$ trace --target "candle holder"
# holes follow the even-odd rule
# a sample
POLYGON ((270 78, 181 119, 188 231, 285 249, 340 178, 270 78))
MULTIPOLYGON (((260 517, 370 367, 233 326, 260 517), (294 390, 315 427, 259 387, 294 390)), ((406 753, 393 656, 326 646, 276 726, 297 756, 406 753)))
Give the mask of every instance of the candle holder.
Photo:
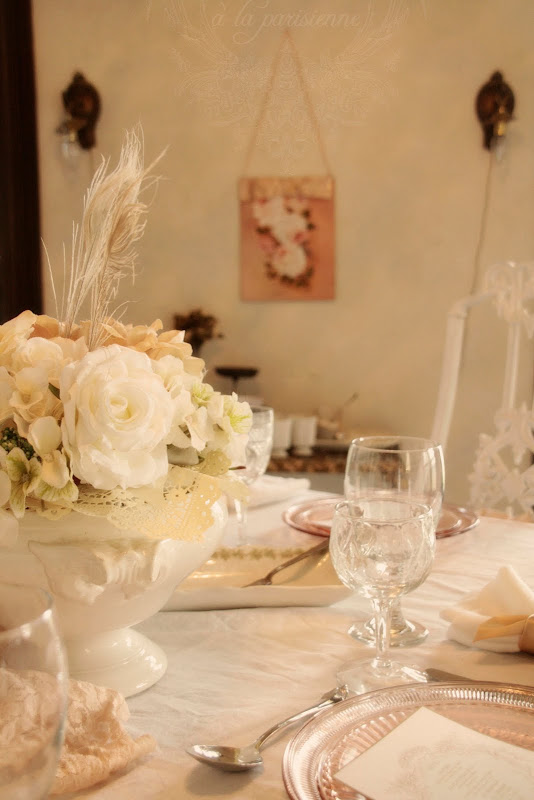
POLYGON ((256 376, 258 372, 258 368, 252 367, 228 366, 215 367, 215 372, 221 376, 231 378, 232 382, 232 391, 237 392, 238 381, 243 378, 251 378, 256 376))

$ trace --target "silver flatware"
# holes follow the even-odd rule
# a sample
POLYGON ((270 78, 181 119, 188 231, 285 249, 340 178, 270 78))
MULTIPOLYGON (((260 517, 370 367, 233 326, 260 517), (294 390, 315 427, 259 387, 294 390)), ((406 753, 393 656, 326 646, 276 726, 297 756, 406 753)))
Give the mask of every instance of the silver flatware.
POLYGON ((281 571, 292 565, 312 556, 320 554, 327 551, 329 546, 329 541, 327 537, 317 545, 285 561, 271 570, 263 577, 245 585, 243 588, 247 588, 253 586, 271 585, 273 577, 281 571))
POLYGON ((254 742, 241 748, 223 745, 210 745, 196 744, 187 748, 187 752, 197 760, 227 771, 245 771, 261 765, 263 761, 260 750, 270 738, 284 728, 298 721, 314 715, 323 709, 347 698, 349 694, 347 687, 336 687, 325 694, 318 703, 283 720, 272 726, 260 735, 254 742))
MULTIPOLYGON (((344 685, 331 690, 324 695, 318 703, 285 719, 269 728, 252 743, 243 747, 235 747, 224 745, 206 745, 198 744, 190 746, 187 751, 190 755, 199 761, 227 771, 245 771, 261 765, 263 761, 260 750, 270 738, 284 728, 298 721, 314 715, 323 709, 347 698, 353 694, 344 685)), ((473 679, 461 675, 436 668, 431 667, 421 670, 430 682, 478 682, 473 679)))
POLYGON ((470 678, 443 670, 430 667, 423 670, 423 672, 430 681, 447 682, 478 682, 474 679, 470 678))

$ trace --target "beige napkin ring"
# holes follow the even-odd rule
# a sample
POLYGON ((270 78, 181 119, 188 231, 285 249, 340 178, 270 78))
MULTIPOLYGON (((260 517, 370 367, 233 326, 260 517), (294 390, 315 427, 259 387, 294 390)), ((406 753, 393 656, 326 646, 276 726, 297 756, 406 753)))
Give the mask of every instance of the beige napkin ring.
POLYGON ((503 615, 490 618, 480 625, 474 637, 473 641, 510 636, 518 636, 518 644, 519 650, 534 654, 534 614, 529 615, 503 615))

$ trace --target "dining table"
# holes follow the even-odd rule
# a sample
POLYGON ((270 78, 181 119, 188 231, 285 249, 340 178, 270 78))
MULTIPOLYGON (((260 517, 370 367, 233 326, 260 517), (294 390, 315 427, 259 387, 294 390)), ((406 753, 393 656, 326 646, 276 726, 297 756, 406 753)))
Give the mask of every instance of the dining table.
MULTIPOLYGON (((157 740, 157 750, 122 773, 93 788, 68 797, 96 800, 215 800, 283 800, 287 795, 282 774, 283 751, 301 724, 285 729, 262 750, 263 765, 246 772, 226 772, 194 760, 185 749, 193 743, 245 745, 276 721, 315 703, 336 684, 336 668, 349 659, 369 656, 370 648, 347 633, 354 621, 364 622, 370 615, 369 602, 340 585, 324 553, 319 582, 312 581, 318 570, 317 558, 278 575, 271 586, 243 588, 268 563, 284 560, 290 554, 315 545, 321 537, 292 527, 283 518, 284 512, 300 503, 328 498, 325 493, 307 490, 283 500, 249 509, 247 544, 237 548, 235 515, 231 513, 218 553, 220 569, 239 563, 235 587, 203 585, 204 568, 178 588, 165 609, 138 625, 138 629, 163 648, 168 658, 167 672, 154 686, 127 699, 130 716, 124 725, 133 737, 149 733, 157 740)), ((524 653, 497 653, 459 644, 447 637, 448 624, 439 613, 462 600, 466 594, 481 589, 504 564, 512 567, 534 589, 534 523, 487 516, 470 529, 437 539, 434 566, 424 583, 401 599, 405 616, 426 625, 429 636, 417 646, 396 648, 395 658, 422 668, 434 667, 478 680, 534 686, 534 656, 524 653)))

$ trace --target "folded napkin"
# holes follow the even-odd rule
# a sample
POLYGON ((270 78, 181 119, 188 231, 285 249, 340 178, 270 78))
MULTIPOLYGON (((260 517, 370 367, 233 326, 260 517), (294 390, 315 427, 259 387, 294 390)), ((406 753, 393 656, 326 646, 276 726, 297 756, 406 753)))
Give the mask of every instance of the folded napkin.
MULTIPOLYGON (((157 744, 151 736, 145 734, 134 741, 121 725, 129 716, 129 710, 123 697, 116 691, 71 679, 69 683, 68 708, 64 742, 50 795, 57 795, 86 789, 108 778, 111 774, 128 766, 134 761, 154 750, 157 744)), ((54 679, 45 673, 33 670, 15 671, 0 668, 0 771, 8 768, 13 775, 24 774, 53 734, 55 726, 56 703, 54 699, 54 679)))
POLYGON ((270 503, 278 502, 292 497, 308 490, 310 486, 310 481, 305 478, 289 478, 267 475, 263 475, 251 485, 249 507, 259 506, 270 503))
POLYGON ((491 581, 478 592, 467 595, 460 603, 441 612, 441 617, 451 623, 447 633, 448 637, 465 645, 495 652, 513 652, 524 651, 534 653, 534 593, 511 566, 503 566, 491 581))

